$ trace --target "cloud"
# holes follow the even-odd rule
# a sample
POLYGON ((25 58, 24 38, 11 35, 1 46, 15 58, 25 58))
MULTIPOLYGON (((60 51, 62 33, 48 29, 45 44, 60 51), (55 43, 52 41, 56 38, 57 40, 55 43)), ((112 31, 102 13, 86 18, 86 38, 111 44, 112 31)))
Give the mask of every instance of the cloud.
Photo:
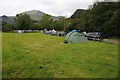
POLYGON ((50 6, 46 9, 48 10, 43 10, 44 12, 48 12, 52 14, 54 11, 54 15, 65 16, 69 17, 70 16, 77 10, 75 9, 87 9, 89 5, 93 4, 92 3, 86 2, 63 2, 56 4, 50 7, 50 6))
POLYGON ((87 9, 89 5, 93 4, 93 2, 92 4, 93 0, 73 0, 75 1, 71 0, 0 0, 0 15, 3 15, 14 16, 19 13, 31 10, 39 10, 43 12, 47 13, 51 15, 58 16, 66 16, 68 17, 73 14, 76 9, 87 9))

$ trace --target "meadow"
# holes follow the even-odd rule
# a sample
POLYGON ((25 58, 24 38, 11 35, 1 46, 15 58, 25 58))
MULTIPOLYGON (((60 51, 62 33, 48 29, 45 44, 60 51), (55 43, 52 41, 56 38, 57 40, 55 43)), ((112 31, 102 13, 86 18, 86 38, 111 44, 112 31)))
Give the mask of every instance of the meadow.
POLYGON ((64 41, 64 37, 54 36, 48 35, 41 33, 25 33, 21 34, 15 33, 3 33, 2 36, 2 77, 5 78, 114 78, 118 77, 118 45, 100 42, 94 41, 87 41, 89 42, 79 44, 77 43, 63 44, 59 44, 64 41))

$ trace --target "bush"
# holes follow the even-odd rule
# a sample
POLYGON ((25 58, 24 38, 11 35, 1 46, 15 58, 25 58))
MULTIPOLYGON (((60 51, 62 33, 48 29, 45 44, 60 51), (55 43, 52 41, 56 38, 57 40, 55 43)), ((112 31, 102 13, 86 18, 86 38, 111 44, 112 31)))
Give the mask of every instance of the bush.
POLYGON ((3 32, 7 32, 12 31, 12 25, 11 24, 7 24, 3 26, 2 29, 3 32))

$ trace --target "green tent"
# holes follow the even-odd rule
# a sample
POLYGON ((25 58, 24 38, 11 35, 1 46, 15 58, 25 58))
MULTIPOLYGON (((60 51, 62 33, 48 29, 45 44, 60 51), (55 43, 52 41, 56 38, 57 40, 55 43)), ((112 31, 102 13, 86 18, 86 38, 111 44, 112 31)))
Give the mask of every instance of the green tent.
POLYGON ((86 37, 84 35, 77 32, 69 32, 66 36, 64 40, 64 42, 71 42, 80 43, 87 42, 88 41, 86 37))

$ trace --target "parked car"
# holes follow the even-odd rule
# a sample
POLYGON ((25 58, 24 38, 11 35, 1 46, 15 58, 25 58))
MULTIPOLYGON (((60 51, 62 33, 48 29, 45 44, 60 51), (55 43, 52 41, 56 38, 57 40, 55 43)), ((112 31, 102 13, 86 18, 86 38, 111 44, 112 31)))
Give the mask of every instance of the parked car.
POLYGON ((65 36, 66 34, 67 33, 63 31, 63 32, 58 33, 59 36, 65 36))
POLYGON ((108 34, 101 32, 89 32, 84 36, 86 36, 88 40, 96 40, 100 41, 106 38, 110 38, 112 37, 108 34))

